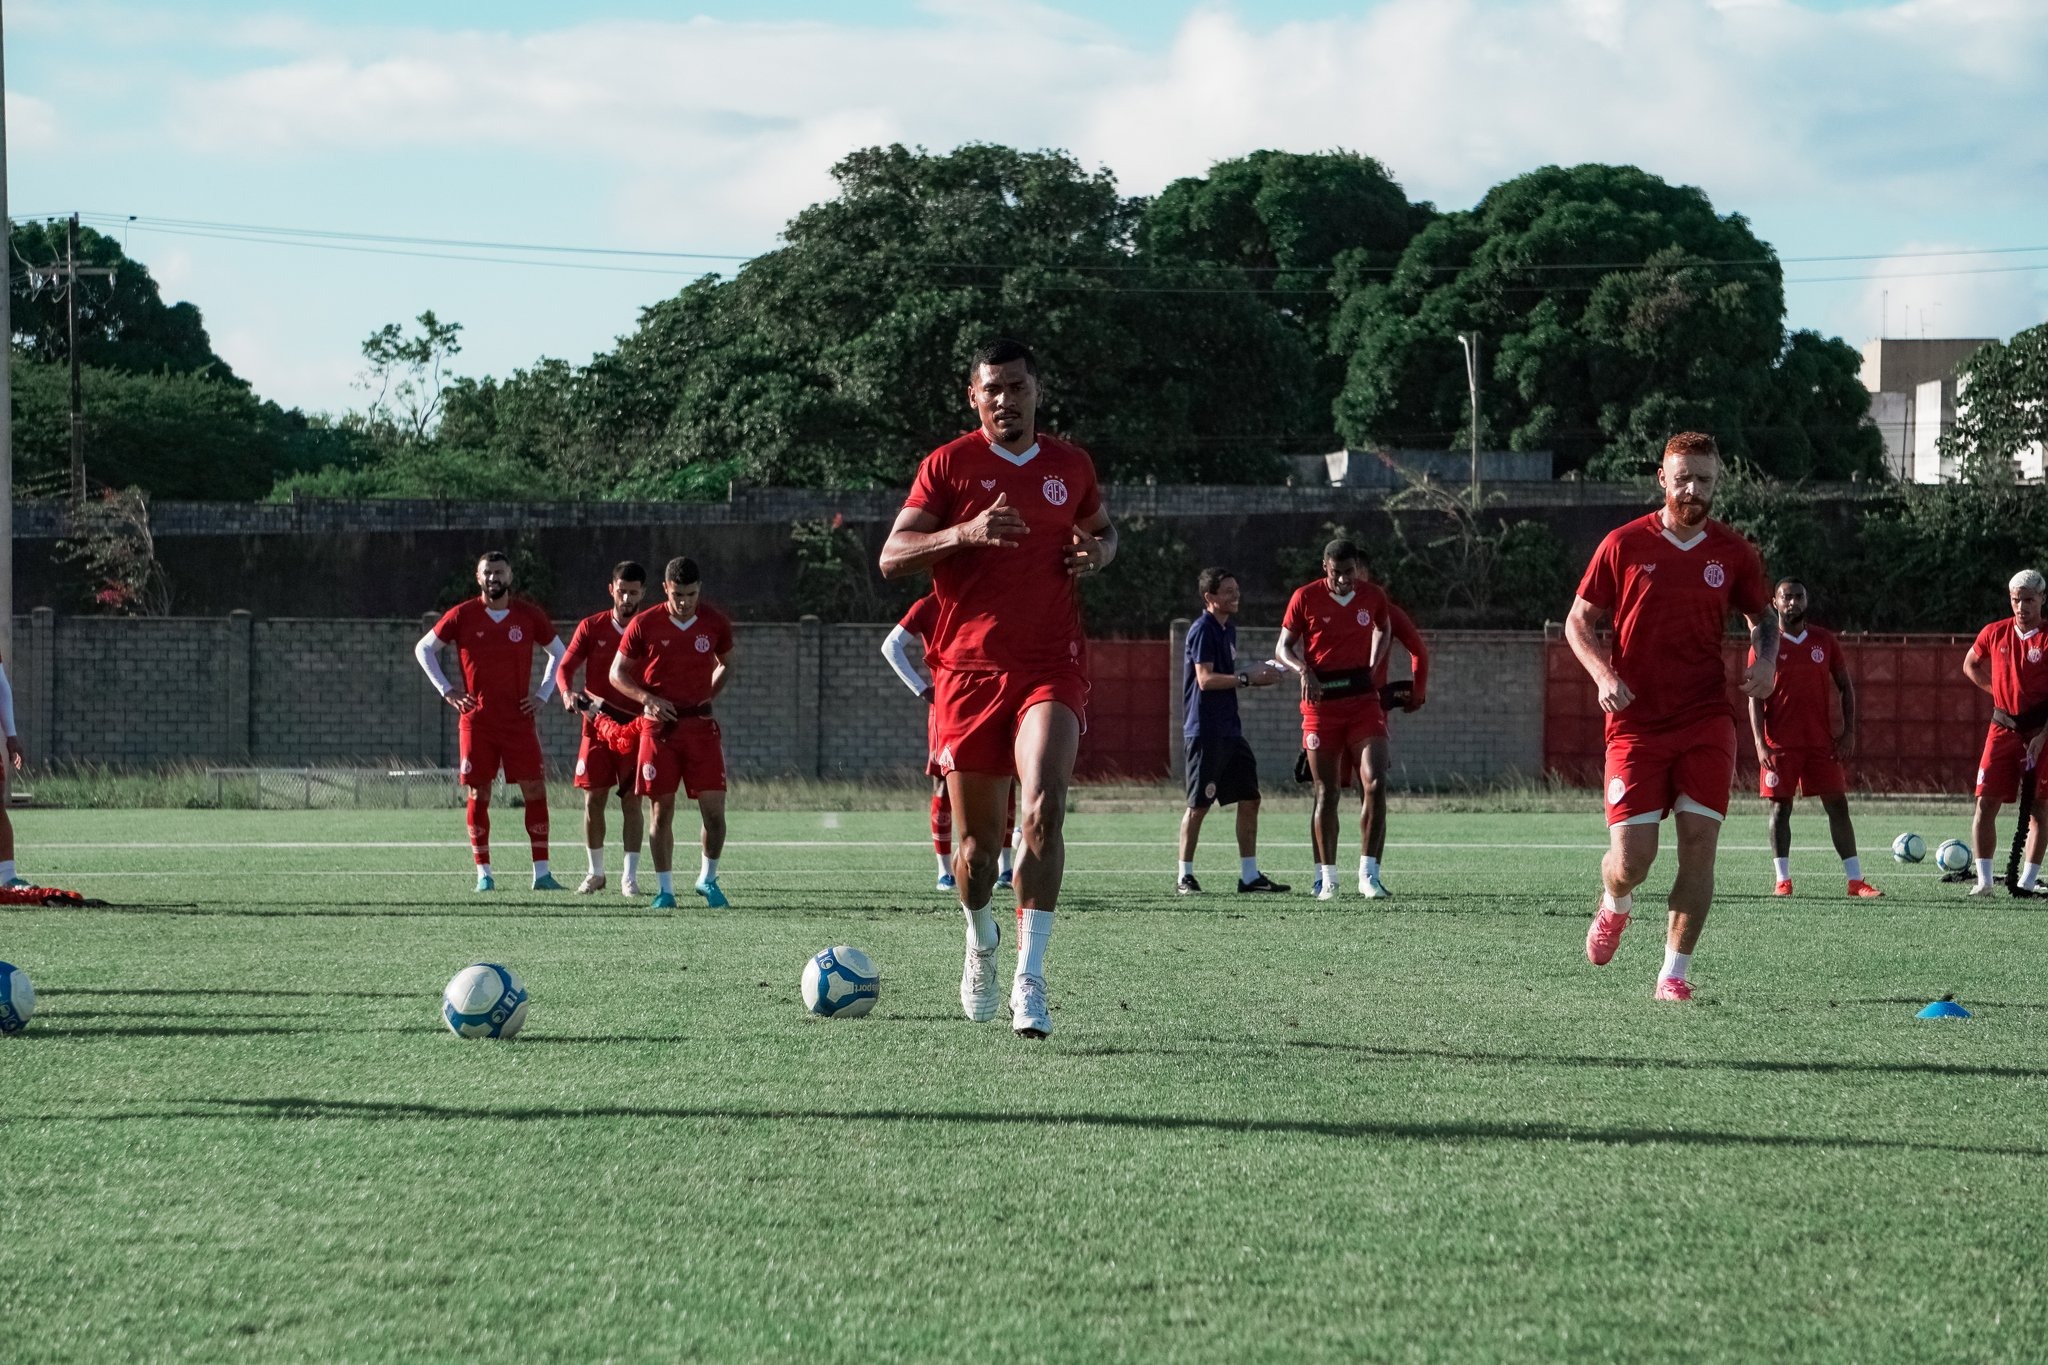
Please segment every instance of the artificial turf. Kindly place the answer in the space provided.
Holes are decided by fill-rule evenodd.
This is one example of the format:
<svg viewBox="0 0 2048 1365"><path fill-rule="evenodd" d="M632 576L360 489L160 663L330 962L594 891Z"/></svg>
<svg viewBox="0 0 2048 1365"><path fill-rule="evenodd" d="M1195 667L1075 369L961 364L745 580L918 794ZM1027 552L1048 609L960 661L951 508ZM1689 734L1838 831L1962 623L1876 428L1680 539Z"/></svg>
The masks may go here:
<svg viewBox="0 0 2048 1365"><path fill-rule="evenodd" d="M935 891L916 813L735 814L723 912L526 891L515 840L499 836L500 892L472 895L456 813L29 812L16 817L24 873L115 901L107 910L0 911L0 956L32 973L42 1002L26 1034L0 1043L0 1330L11 1358L1222 1359L2038 1359L2048 1336L2047 915L2014 900L1967 901L1931 873L1870 859L1885 901L1847 902L1816 811L1800 828L1796 898L1774 901L1758 829L1732 826L1691 1007L1649 1001L1662 929L1642 914L1605 970L1581 955L1602 832L1596 815L1401 814L1386 861L1392 904L1308 900L1298 818L1272 805L1267 869L1298 886L1289 898L1236 897L1226 824L1208 830L1201 899L1172 896L1171 813L1073 816L1068 895L1049 965L1055 1036L1040 1044L958 1018L959 916ZM524 1036L511 1044L457 1041L437 1019L440 985L479 958L512 964L534 996ZM795 999L804 957L838 941L869 951L886 977L880 1008L860 1022L810 1019ZM1948 991L1977 1013L1969 1022L1918 1022L1915 1008ZM1930 843L1965 826L1956 810L1920 824Z"/></svg>

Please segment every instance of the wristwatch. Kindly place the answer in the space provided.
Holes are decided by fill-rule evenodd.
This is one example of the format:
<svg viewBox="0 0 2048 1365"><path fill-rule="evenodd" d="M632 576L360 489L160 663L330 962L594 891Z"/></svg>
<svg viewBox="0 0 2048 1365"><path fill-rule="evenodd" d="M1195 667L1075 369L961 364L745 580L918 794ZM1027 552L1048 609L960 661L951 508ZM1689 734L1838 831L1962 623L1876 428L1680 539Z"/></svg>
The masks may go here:
<svg viewBox="0 0 2048 1365"><path fill-rule="evenodd" d="M1235 676L1238 687L1243 688L1249 687L1250 683L1248 673L1240 671Z"/></svg>

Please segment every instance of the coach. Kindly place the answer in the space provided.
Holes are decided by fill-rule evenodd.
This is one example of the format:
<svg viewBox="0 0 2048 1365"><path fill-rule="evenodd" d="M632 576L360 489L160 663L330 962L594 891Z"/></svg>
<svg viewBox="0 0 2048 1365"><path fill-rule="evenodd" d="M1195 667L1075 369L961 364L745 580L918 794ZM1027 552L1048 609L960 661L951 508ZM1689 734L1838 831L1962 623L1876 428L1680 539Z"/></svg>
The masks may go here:
<svg viewBox="0 0 2048 1365"><path fill-rule="evenodd" d="M1235 806L1240 872L1239 893L1284 893L1290 888L1272 881L1257 868L1256 847L1260 800L1255 757L1242 734L1237 697L1239 688L1271 685L1284 674L1265 662L1245 671L1237 667L1235 614L1241 601L1238 581L1227 569L1207 568L1198 577L1205 609L1190 628L1186 639L1183 690L1188 803L1180 828L1178 894L1199 894L1201 889L1193 870L1194 855L1204 817L1211 805Z"/></svg>

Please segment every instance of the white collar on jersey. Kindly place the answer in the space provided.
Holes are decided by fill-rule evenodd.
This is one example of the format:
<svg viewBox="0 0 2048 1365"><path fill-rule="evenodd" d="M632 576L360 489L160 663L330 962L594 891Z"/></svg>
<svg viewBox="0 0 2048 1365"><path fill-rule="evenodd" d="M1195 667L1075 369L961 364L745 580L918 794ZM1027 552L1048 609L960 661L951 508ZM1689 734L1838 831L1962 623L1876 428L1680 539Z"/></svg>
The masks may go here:
<svg viewBox="0 0 2048 1365"><path fill-rule="evenodd" d="M1664 538L1681 551L1688 551L1696 546L1706 537L1707 532L1704 524L1697 534L1690 540L1680 540L1667 525L1661 528L1661 533Z"/></svg>
<svg viewBox="0 0 2048 1365"><path fill-rule="evenodd" d="M2030 639L2042 629L2038 625L2034 630L2021 632L2015 629L2015 638L2019 640L2026 640Z"/></svg>
<svg viewBox="0 0 2048 1365"><path fill-rule="evenodd" d="M689 618L680 621L670 612L668 618L673 626L679 631L688 631L698 619L694 612Z"/></svg>
<svg viewBox="0 0 2048 1365"><path fill-rule="evenodd" d="M494 623L501 623L510 615L510 607L502 609L495 609L485 608L486 614Z"/></svg>
<svg viewBox="0 0 2048 1365"><path fill-rule="evenodd" d="M1035 441L1024 452L1013 454L1004 449L988 438L985 430L981 434L992 453L1017 467L1021 467L1030 462L1040 452L1040 444Z"/></svg>
<svg viewBox="0 0 2048 1365"><path fill-rule="evenodd" d="M1354 587L1352 591L1340 597L1334 593L1330 594L1332 601L1341 606L1348 605L1357 596L1357 589Z"/></svg>
<svg viewBox="0 0 2048 1365"><path fill-rule="evenodd" d="M1785 634L1781 636L1782 640L1794 644L1800 644L1804 643L1807 637L1807 630L1802 629L1798 635Z"/></svg>

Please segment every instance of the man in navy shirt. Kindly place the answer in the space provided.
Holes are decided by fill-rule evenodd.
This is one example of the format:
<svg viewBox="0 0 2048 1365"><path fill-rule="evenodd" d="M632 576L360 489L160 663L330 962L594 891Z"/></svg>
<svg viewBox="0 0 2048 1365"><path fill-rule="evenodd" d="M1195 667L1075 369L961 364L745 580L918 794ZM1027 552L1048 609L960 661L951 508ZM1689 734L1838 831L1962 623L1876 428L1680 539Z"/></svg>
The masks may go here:
<svg viewBox="0 0 2048 1365"><path fill-rule="evenodd" d="M1188 806L1180 827L1178 893L1187 896L1202 891L1193 873L1193 859L1202 823L1211 805L1237 806L1236 829L1240 860L1239 893L1284 893L1290 888L1272 881L1258 869L1256 855L1257 825L1260 801L1255 758L1241 731L1236 692L1247 687L1272 685L1284 674L1265 662L1247 670L1237 667L1234 617L1240 602L1239 582L1226 569L1210 568L1201 572L1199 583L1206 607L1187 634L1183 686Z"/></svg>

